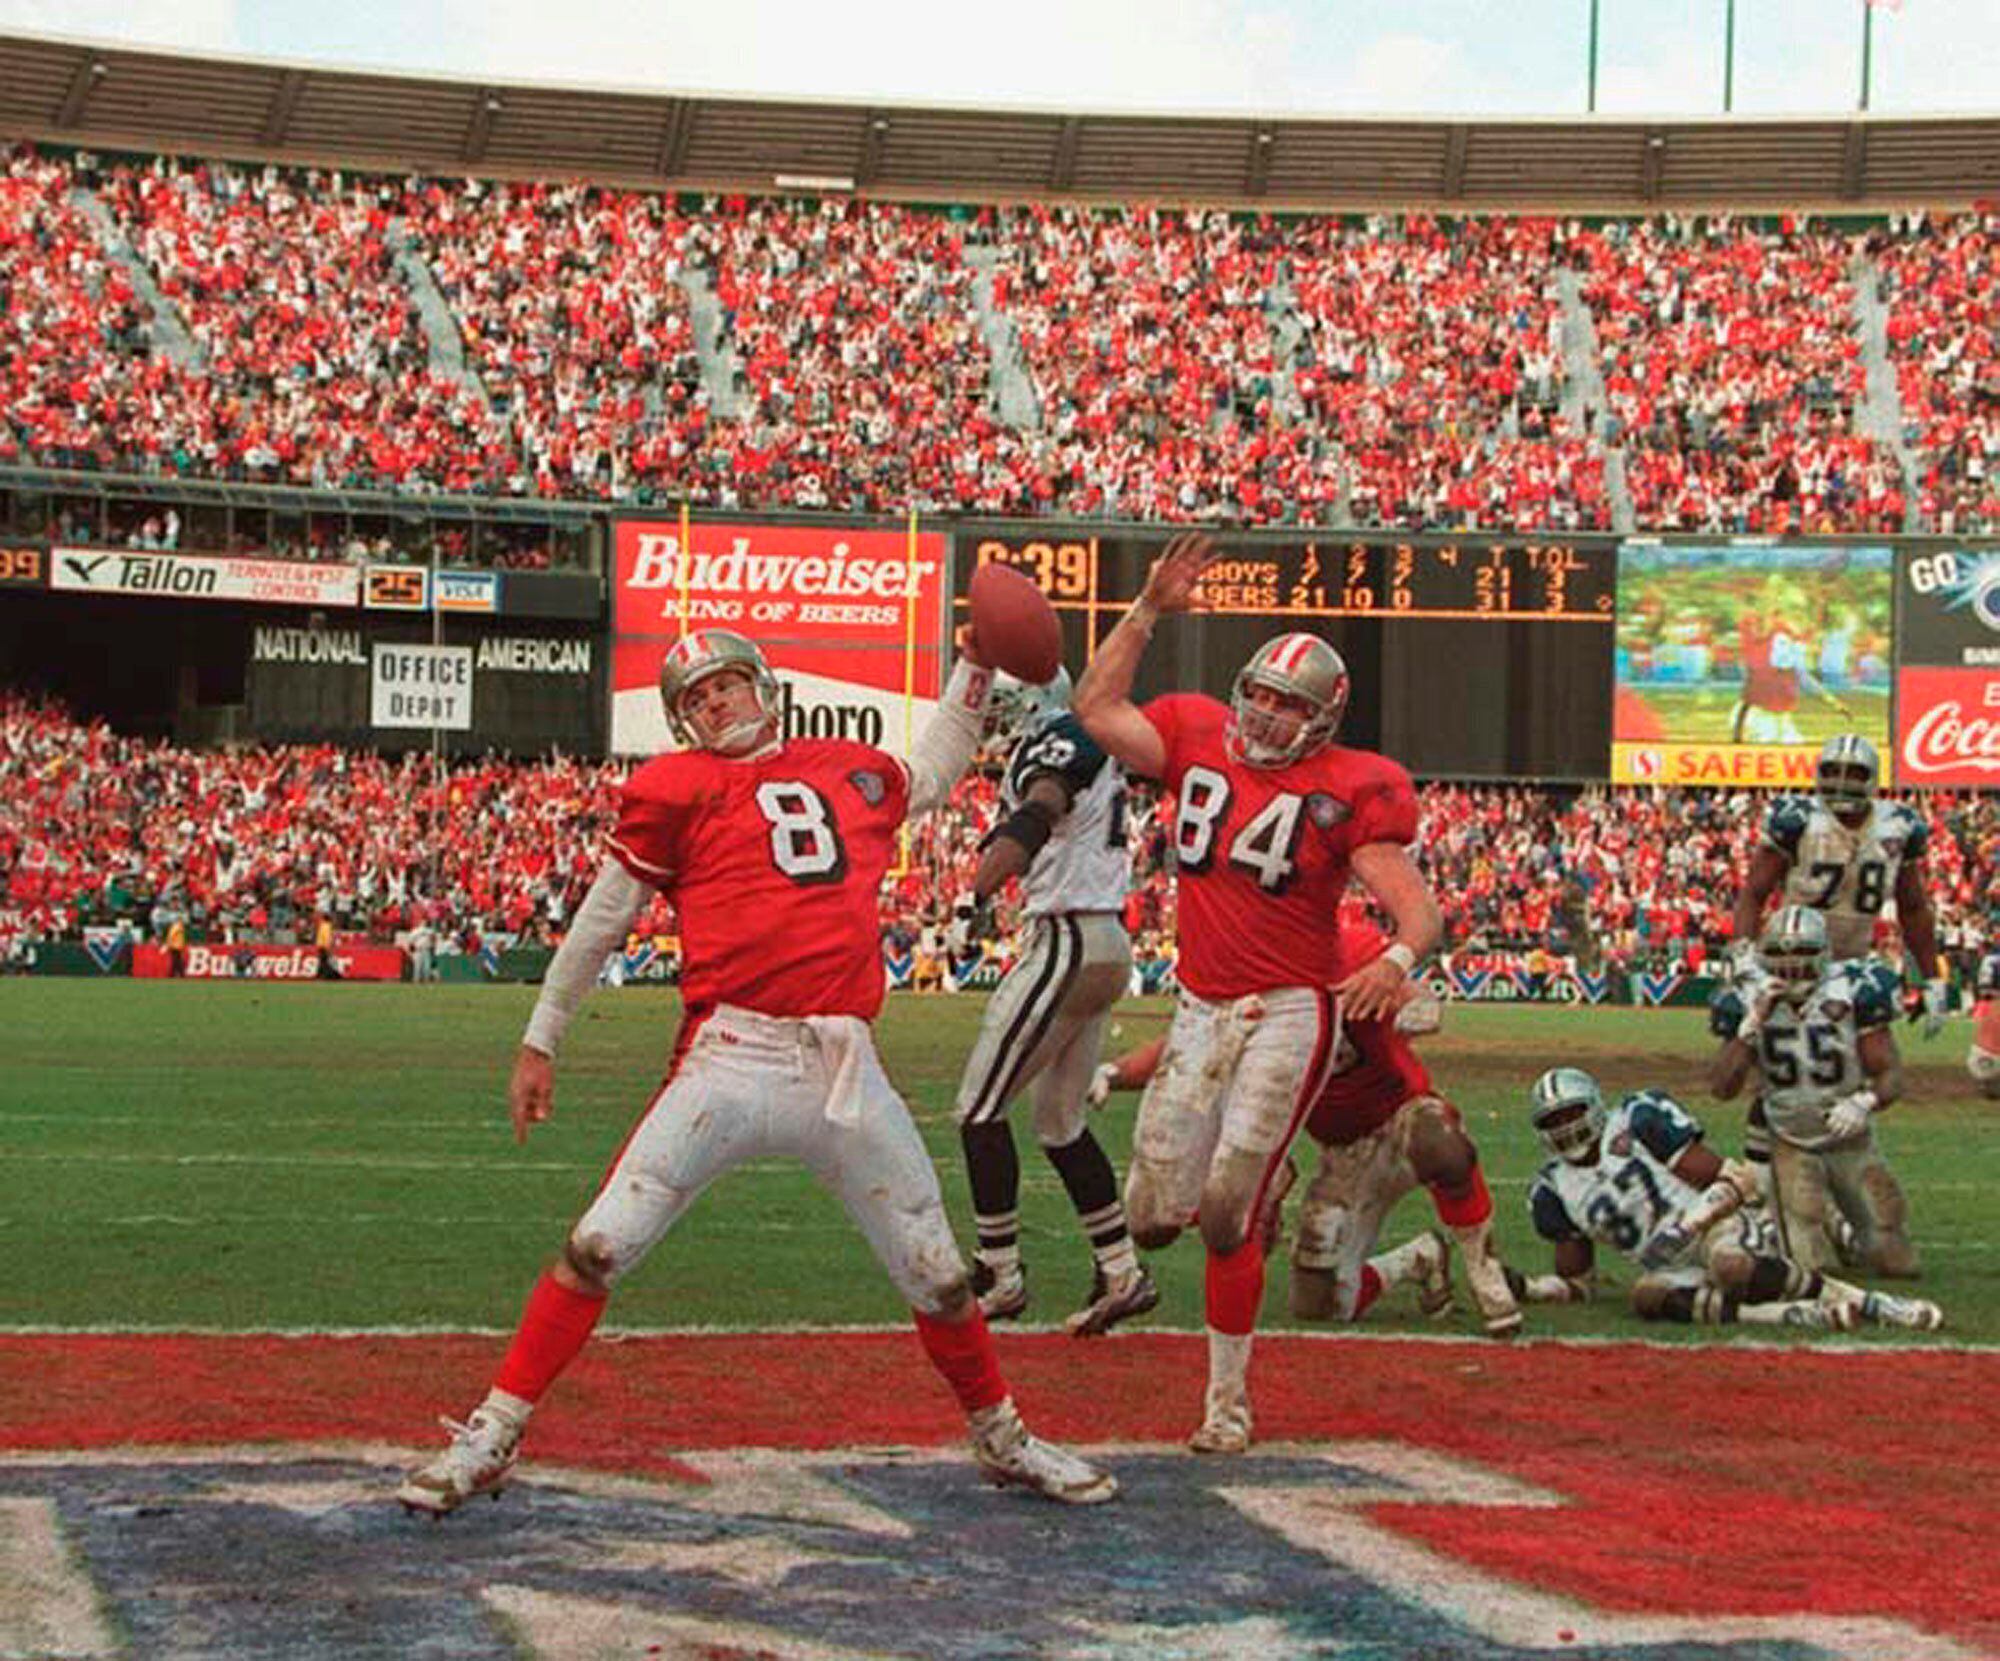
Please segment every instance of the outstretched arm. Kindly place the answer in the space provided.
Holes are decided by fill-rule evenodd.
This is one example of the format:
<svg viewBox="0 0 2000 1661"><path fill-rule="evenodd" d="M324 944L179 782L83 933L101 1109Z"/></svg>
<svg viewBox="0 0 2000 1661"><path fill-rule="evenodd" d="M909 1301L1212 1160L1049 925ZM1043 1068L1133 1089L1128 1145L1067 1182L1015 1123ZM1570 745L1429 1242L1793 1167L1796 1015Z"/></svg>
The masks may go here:
<svg viewBox="0 0 2000 1661"><path fill-rule="evenodd" d="M1150 569L1143 592L1100 646L1074 690L1072 702L1076 714L1094 741L1138 776L1158 779L1166 761L1164 742L1129 695L1137 667L1159 616L1189 609L1200 575L1221 553L1213 539L1205 533L1187 533L1173 539Z"/></svg>
<svg viewBox="0 0 2000 1661"><path fill-rule="evenodd" d="M573 918L567 934L550 963L517 1056L509 1091L510 1117L517 1142L525 1142L529 1127L548 1118L553 1106L553 1057L578 1006L595 981L610 951L623 941L646 901L649 889L615 860L607 859Z"/></svg>
<svg viewBox="0 0 2000 1661"><path fill-rule="evenodd" d="M983 733L985 712L994 674L978 655L975 638L969 626L960 629L957 638L960 655L936 711L915 738L909 759L910 787L908 817L914 819L942 805L976 753Z"/></svg>

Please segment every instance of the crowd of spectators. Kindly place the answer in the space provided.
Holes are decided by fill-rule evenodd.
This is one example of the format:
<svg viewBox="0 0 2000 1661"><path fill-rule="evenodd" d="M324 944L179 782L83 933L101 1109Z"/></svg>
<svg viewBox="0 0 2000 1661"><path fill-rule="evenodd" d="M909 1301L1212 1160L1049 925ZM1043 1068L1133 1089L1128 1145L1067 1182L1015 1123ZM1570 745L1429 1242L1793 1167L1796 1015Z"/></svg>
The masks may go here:
<svg viewBox="0 0 2000 1661"><path fill-rule="evenodd" d="M1296 216L1029 206L947 215L883 203L669 197L583 185L392 179L167 159L111 165L14 148L0 175L0 460L323 486L879 512L918 509L1398 527L1611 528L1608 458L1620 455L1639 528L1733 532L1902 530L1906 521L1962 532L2000 525L1991 461L2000 453L2000 394L1990 313L1996 260L1993 215L1898 221L1886 233L1731 221ZM1857 419L1866 381L1854 283L1874 273L1916 475ZM1570 385L1578 347L1563 338L1571 282L1594 324L1601 388ZM696 339L701 295L718 318L713 339Z"/></svg>
<svg viewBox="0 0 2000 1661"><path fill-rule="evenodd" d="M1755 228L1725 217L1700 221L1658 220L1620 222L1579 233L1571 243L1593 319L1611 423L1607 438L1623 444L1635 518L1642 527L1737 533L1902 530L1905 502L1897 458L1857 430L1856 410L1867 389L1852 281L1860 242L1852 236L1787 222L1775 230Z"/></svg>
<svg viewBox="0 0 2000 1661"><path fill-rule="evenodd" d="M344 934L389 943L420 926L470 952L485 942L553 944L588 886L615 814L622 766L557 757L542 761L393 759L313 745L197 750L120 736L46 705L0 695L0 943L78 937L86 926L127 921L142 934L177 916L201 940L307 939L322 916ZM1420 860L1442 902L1455 952L1545 952L1618 967L1702 967L1731 938L1729 911L1770 799L1752 792L1434 784L1423 785ZM2000 798L1938 793L1920 799L1934 829L1926 866L1943 939L1963 977L2000 932ZM964 917L981 836L994 816L995 770L971 771L946 808L918 823L886 889L890 942L909 944ZM1172 868L1158 799L1138 789L1127 820L1136 880L1125 918L1144 958L1171 957ZM1006 895L979 932L999 940L1018 920ZM639 932L671 936L671 909L657 900Z"/></svg>

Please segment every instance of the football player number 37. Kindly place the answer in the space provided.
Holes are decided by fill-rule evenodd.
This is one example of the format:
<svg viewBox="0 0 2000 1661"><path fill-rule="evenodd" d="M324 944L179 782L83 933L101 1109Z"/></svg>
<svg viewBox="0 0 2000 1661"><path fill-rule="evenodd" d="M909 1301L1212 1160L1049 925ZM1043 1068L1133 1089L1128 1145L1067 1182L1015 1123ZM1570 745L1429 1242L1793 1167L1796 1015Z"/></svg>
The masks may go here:
<svg viewBox="0 0 2000 1661"><path fill-rule="evenodd" d="M1236 832L1228 848L1228 862L1248 871L1268 892L1282 892L1296 868L1294 859L1303 800L1297 794L1280 793ZM1216 837L1232 796L1226 777L1205 767L1189 767L1183 778L1175 823L1176 860L1179 867L1195 873L1207 868L1213 855Z"/></svg>
<svg viewBox="0 0 2000 1661"><path fill-rule="evenodd" d="M818 791L801 781L767 781L758 786L754 800L771 828L769 842L774 865L783 875L803 885L841 881L846 869L844 848L827 802Z"/></svg>

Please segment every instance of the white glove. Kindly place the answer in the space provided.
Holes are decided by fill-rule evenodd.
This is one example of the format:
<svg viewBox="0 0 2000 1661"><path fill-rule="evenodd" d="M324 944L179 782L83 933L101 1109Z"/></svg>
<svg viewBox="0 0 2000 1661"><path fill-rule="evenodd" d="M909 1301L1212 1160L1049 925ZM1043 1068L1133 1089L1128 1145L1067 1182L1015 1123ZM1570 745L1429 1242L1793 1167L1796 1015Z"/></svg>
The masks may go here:
<svg viewBox="0 0 2000 1661"><path fill-rule="evenodd" d="M1836 1140L1846 1140L1859 1135L1866 1129L1877 1102L1876 1093L1871 1089L1863 1089L1841 1098L1827 1112L1826 1125L1829 1136Z"/></svg>
<svg viewBox="0 0 2000 1661"><path fill-rule="evenodd" d="M1093 1075L1085 1096L1087 1106L1091 1109L1101 1108L1107 1101L1115 1080L1117 1070L1115 1064L1106 1062L1099 1065Z"/></svg>
<svg viewBox="0 0 2000 1661"><path fill-rule="evenodd" d="M1923 1010L1921 1032L1925 1040L1935 1039L1943 1031L1950 995L1949 981L1941 977L1927 980L1923 988Z"/></svg>
<svg viewBox="0 0 2000 1661"><path fill-rule="evenodd" d="M1756 965L1756 942L1752 939L1741 939L1732 943L1729 949L1728 966L1728 979L1740 983L1750 976Z"/></svg>
<svg viewBox="0 0 2000 1661"><path fill-rule="evenodd" d="M1753 1042L1782 998L1782 987L1775 979L1763 979L1748 1002L1748 1010L1745 1018L1738 1030L1737 1037L1745 1043Z"/></svg>
<svg viewBox="0 0 2000 1661"><path fill-rule="evenodd" d="M1678 1213L1664 1221L1643 1244L1638 1255L1639 1264L1648 1271L1663 1268L1680 1256L1693 1241L1694 1234L1683 1213Z"/></svg>

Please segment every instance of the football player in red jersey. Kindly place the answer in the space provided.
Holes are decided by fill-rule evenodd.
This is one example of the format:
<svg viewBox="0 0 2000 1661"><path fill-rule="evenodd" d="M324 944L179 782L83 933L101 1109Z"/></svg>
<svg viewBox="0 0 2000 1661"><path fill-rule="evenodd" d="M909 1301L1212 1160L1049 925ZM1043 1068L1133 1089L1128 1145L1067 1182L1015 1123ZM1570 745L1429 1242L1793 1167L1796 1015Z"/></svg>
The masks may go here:
<svg viewBox="0 0 2000 1661"><path fill-rule="evenodd" d="M878 938L880 887L904 819L941 805L977 747L991 678L968 634L937 714L918 737L909 762L857 741L782 737L779 686L753 641L727 630L685 634L667 653L660 677L669 723L686 749L650 760L627 780L608 857L550 966L513 1069L509 1108L517 1141L552 1112L554 1054L578 1003L655 888L675 901L683 939L683 1021L670 1070L550 1269L536 1285L491 1391L438 1457L410 1474L397 1494L406 1506L440 1516L506 1482L528 1414L591 1335L614 1283L631 1270L713 1180L748 1159L796 1157L839 1197L912 1309L922 1345L967 1412L975 1457L990 1479L1070 1503L1094 1503L1116 1494L1112 1476L1027 1432L1015 1410L944 1210L937 1177L909 1113L882 1070L869 1027L885 992Z"/></svg>
<svg viewBox="0 0 2000 1661"><path fill-rule="evenodd" d="M1333 1069L1341 1011L1360 1020L1389 1014L1415 963L1437 946L1443 927L1437 904L1407 851L1417 832L1417 802L1408 774L1390 759L1333 743L1349 692L1345 665L1330 645L1311 633L1284 634L1257 650L1237 677L1231 704L1196 694L1167 694L1141 708L1129 698L1135 670L1159 615L1190 609L1203 571L1219 551L1206 534L1177 536L1150 571L1143 593L1105 641L1077 687L1074 708L1091 736L1134 775L1156 779L1173 795L1180 995L1162 1064L1140 1105L1125 1201L1132 1235L1146 1249L1168 1245L1196 1215L1208 1256L1205 1303L1209 1337L1209 1376L1203 1423L1189 1441L1195 1452L1232 1453L1248 1448L1251 1428L1246 1372L1265 1269L1254 1225L1291 1140ZM1381 955L1357 969L1342 959L1337 913L1351 874L1358 876L1395 923L1395 937Z"/></svg>
<svg viewBox="0 0 2000 1661"><path fill-rule="evenodd" d="M1459 1242L1474 1300L1490 1335L1510 1337L1521 1328L1521 1310L1491 1243L1492 1204L1477 1152L1455 1107L1440 1095L1411 1041L1439 1025L1436 999L1413 980L1400 989L1392 1015L1343 1020L1333 1072L1308 1113L1305 1129L1319 1148L1318 1167L1305 1193L1292 1252L1291 1308L1299 1319L1357 1321L1385 1291L1407 1279L1417 1281L1425 1313L1441 1313L1450 1299L1449 1238ZM1386 1216L1403 1196L1419 1185L1427 1188L1446 1234L1434 1229L1382 1254L1371 1255ZM1093 1084L1092 1100L1101 1102L1110 1089L1138 1089L1153 1075L1164 1038L1103 1066ZM1368 962L1388 945L1380 930L1366 924L1345 928L1344 950L1353 964ZM1271 1185L1258 1232L1265 1253L1275 1244L1287 1172Z"/></svg>

